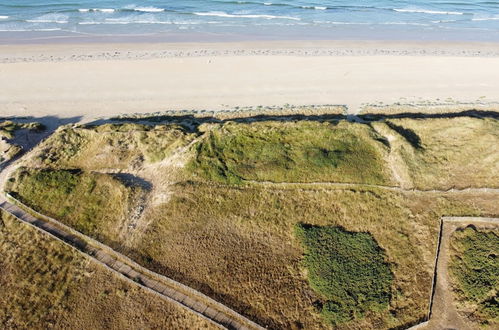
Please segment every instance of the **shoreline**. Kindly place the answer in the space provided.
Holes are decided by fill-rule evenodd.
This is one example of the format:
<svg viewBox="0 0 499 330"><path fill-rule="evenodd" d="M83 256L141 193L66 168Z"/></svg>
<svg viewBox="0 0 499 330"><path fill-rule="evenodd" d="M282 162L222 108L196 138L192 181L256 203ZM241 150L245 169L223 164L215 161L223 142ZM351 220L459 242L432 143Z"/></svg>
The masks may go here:
<svg viewBox="0 0 499 330"><path fill-rule="evenodd" d="M81 61L96 60L120 60L153 59L185 57L213 57L236 56L324 56L412 56L461 57L499 57L499 43L485 42L432 42L410 41L372 41L321 40L317 41L305 40L284 41L236 41L195 43L191 42L147 43L66 43L16 44L0 44L0 63L33 62Z"/></svg>
<svg viewBox="0 0 499 330"><path fill-rule="evenodd" d="M443 105L496 109L499 102L499 43L457 43L322 41L276 41L270 42L125 44L56 44L0 46L0 117L25 116L91 119L127 114L137 114L184 110L191 111L227 111L245 108L285 107L290 104L295 106L330 105L345 107L345 114L357 114L368 108L395 106L423 107Z"/></svg>

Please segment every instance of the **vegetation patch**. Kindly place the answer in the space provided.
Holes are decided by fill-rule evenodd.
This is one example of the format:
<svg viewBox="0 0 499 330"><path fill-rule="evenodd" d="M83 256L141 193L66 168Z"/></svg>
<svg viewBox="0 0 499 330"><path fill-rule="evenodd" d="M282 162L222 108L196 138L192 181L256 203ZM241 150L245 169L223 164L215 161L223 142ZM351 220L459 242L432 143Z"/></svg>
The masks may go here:
<svg viewBox="0 0 499 330"><path fill-rule="evenodd" d="M470 226L461 231L456 231L451 242L452 250L452 257L450 267L450 272L455 283L454 284L456 291L461 303L461 309L470 315L471 319L483 325L499 325L499 236L497 231L480 231Z"/></svg>
<svg viewBox="0 0 499 330"><path fill-rule="evenodd" d="M385 262L385 255L371 235L367 233L348 232L338 227L324 226L324 227L299 224L296 228L296 234L303 244L305 249L304 264L308 271L308 277L311 287L323 297L318 306L325 319L334 325L343 323L363 317L366 312L379 312L387 308L390 301L393 276L389 264Z"/></svg>
<svg viewBox="0 0 499 330"><path fill-rule="evenodd" d="M229 122L206 133L206 138L197 145L197 155L190 165L190 169L207 179L221 182L238 183L247 180L282 182L310 182L319 181L342 182L355 182L377 184L387 183L389 180L383 167L384 146L376 140L377 136L369 126L345 122L332 123L328 122L269 122L239 123Z"/></svg>
<svg viewBox="0 0 499 330"><path fill-rule="evenodd" d="M22 147L16 144L14 140L16 131L24 129L35 131L40 131L44 129L43 125L39 123L18 123L11 121L0 121L0 164L3 162L13 158L15 156L22 150Z"/></svg>
<svg viewBox="0 0 499 330"><path fill-rule="evenodd" d="M141 187L127 187L118 180L109 175L75 170L31 169L22 168L16 175L11 188L12 193L22 201L36 210L44 214L55 218L67 224L84 233L97 237L103 238L112 234L111 231L127 216L130 207L134 202L135 197L141 193Z"/></svg>
<svg viewBox="0 0 499 330"><path fill-rule="evenodd" d="M34 122L32 123L18 123L11 121L0 121L0 137L5 137L3 138L11 139L14 137L15 131L22 129L27 129L36 131L40 131L44 129L44 127L42 124Z"/></svg>
<svg viewBox="0 0 499 330"><path fill-rule="evenodd" d="M81 168L91 170L106 168L125 169L138 166L144 161L152 163L161 161L171 154L175 149L185 145L193 138L194 134L188 133L181 126L172 124L155 126L138 124L126 123L122 124L108 124L97 126L63 127L47 140L42 151L39 155L39 159L42 165L63 168Z"/></svg>

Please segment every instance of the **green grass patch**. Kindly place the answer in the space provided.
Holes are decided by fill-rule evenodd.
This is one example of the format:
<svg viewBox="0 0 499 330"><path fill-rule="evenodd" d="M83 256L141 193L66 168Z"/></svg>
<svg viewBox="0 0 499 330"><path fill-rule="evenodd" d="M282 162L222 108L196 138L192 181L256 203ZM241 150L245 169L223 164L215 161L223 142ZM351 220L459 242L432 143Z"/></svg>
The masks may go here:
<svg viewBox="0 0 499 330"><path fill-rule="evenodd" d="M499 237L498 232L488 231L480 231L470 226L463 230L456 232L453 236L452 244L453 254L450 267L450 272L454 279L457 293L462 303L469 308L473 310L471 318L484 325L491 324L499 324L499 299L498 295L499 287Z"/></svg>
<svg viewBox="0 0 499 330"><path fill-rule="evenodd" d="M296 226L296 235L302 242L305 249L304 264L308 271L308 277L311 287L324 298L318 305L324 318L334 325L343 323L363 317L366 312L379 312L387 308L390 301L393 276L389 264L385 262L385 257L384 253L370 234L345 231L339 227L325 226L313 226L300 224Z"/></svg>
<svg viewBox="0 0 499 330"><path fill-rule="evenodd" d="M118 180L109 175L76 170L28 169L21 169L15 177L12 189L12 193L25 203L41 213L55 218L67 224L84 233L97 237L103 237L127 215L129 206L134 198L140 191L139 187L127 187Z"/></svg>
<svg viewBox="0 0 499 330"><path fill-rule="evenodd" d="M325 122L269 122L237 123L229 122L206 133L206 138L197 145L197 153L189 168L207 179L221 182L238 183L247 180L282 182L310 182L319 181L342 182L358 182L376 184L380 184L389 182L383 166L383 158L384 148L371 128L366 125L344 122L335 123Z"/></svg>

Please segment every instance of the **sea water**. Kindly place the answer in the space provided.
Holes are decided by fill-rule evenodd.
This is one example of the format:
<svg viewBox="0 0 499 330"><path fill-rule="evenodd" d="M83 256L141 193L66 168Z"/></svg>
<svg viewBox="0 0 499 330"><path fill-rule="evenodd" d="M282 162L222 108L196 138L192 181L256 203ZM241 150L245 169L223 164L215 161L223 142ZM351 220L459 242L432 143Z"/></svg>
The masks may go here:
<svg viewBox="0 0 499 330"><path fill-rule="evenodd" d="M389 0L354 1L350 0L308 1L286 0L242 1L220 0L78 0L0 0L0 34L16 36L24 32L29 33L101 36L109 35L132 36L164 35L175 36L182 41L182 36L201 40L216 39L334 39L399 39L499 41L499 1L457 0L415 0L411 1Z"/></svg>

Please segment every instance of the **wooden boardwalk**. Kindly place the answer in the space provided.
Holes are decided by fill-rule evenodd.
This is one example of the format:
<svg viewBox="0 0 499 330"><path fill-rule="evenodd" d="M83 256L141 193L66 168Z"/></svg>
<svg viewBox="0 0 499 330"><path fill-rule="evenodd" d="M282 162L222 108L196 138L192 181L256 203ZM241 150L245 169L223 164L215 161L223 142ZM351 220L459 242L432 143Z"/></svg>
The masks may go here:
<svg viewBox="0 0 499 330"><path fill-rule="evenodd" d="M36 212L23 205L22 208L8 201L0 201L0 208L9 213L21 221L27 223L86 254L95 260L121 275L169 300L174 302L214 323L222 328L231 329L264 329L253 322L229 308L219 303L199 292L180 283L144 268L125 256L113 250L109 247L68 227L54 219L41 215L35 217ZM15 201L21 205L19 201Z"/></svg>

